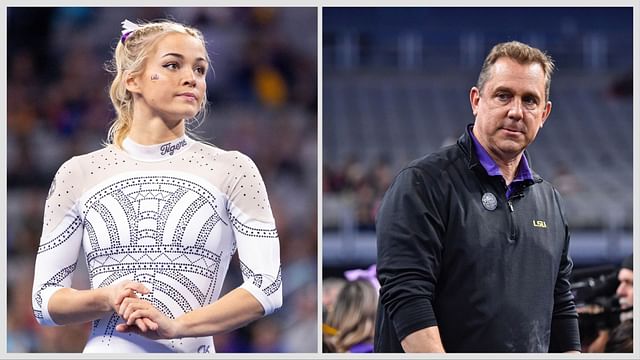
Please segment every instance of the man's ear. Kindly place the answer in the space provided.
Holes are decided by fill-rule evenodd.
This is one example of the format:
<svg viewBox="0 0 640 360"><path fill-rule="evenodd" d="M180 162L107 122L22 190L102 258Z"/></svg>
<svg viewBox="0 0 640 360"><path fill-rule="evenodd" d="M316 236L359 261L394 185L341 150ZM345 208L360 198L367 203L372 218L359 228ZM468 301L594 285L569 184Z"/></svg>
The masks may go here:
<svg viewBox="0 0 640 360"><path fill-rule="evenodd" d="M470 102L473 114L475 116L477 115L477 111L480 98L480 90L476 87L475 86L470 89L469 98L470 98Z"/></svg>
<svg viewBox="0 0 640 360"><path fill-rule="evenodd" d="M139 76L128 74L127 73L125 80L125 86L128 91L132 93L141 93L140 85Z"/></svg>
<svg viewBox="0 0 640 360"><path fill-rule="evenodd" d="M540 125L541 129L542 128L549 116L551 112L552 107L552 103L551 101L547 101L546 105L545 103L544 113L543 111L542 121Z"/></svg>

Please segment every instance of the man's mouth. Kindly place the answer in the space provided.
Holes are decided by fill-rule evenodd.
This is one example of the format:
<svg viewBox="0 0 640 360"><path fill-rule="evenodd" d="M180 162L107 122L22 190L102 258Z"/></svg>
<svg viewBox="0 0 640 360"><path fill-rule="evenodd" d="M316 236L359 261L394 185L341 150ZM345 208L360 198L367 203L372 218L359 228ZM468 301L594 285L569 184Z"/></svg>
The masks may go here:
<svg viewBox="0 0 640 360"><path fill-rule="evenodd" d="M504 128L504 127L500 129L503 130L507 132L508 133L514 134L518 134L523 133L523 131L516 129L508 128Z"/></svg>
<svg viewBox="0 0 640 360"><path fill-rule="evenodd" d="M620 299L619 302L621 309L625 309L630 307L632 305L628 303L624 299Z"/></svg>

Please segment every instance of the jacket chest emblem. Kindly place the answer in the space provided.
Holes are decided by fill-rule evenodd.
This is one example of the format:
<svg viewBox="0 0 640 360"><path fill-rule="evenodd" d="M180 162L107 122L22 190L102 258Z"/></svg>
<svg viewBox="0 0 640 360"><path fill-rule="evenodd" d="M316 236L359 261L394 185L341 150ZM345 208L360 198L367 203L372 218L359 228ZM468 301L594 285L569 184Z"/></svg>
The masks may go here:
<svg viewBox="0 0 640 360"><path fill-rule="evenodd" d="M547 228L546 222L542 220L533 220L533 225L534 227L543 228Z"/></svg>

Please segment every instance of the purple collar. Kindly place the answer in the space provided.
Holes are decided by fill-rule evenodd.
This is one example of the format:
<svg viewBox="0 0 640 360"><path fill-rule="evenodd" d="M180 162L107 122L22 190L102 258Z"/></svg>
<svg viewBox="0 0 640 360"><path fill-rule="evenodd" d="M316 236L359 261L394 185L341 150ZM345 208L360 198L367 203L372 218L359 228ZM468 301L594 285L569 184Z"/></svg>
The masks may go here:
<svg viewBox="0 0 640 360"><path fill-rule="evenodd" d="M496 162L491 157L475 137L472 131L472 126L468 126L467 130L473 142L477 157L480 163L486 171L489 176L498 176L502 177L502 174ZM533 181L533 177L526 156L522 155L514 180L509 185L507 189L506 197L509 198L516 185L527 180Z"/></svg>

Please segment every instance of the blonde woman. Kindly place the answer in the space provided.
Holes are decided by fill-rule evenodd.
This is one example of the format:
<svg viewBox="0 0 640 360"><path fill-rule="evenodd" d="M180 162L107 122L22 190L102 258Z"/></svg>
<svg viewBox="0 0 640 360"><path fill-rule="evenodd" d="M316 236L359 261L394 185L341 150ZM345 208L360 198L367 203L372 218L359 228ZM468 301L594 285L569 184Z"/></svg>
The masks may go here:
<svg viewBox="0 0 640 360"><path fill-rule="evenodd" d="M95 152L74 157L62 165L54 179L46 202L43 231L36 261L33 294L34 315L41 325L57 325L94 321L84 352L215 352L212 335L232 330L273 312L282 305L282 294L278 237L264 184L256 166L247 156L235 151L227 151L193 140L186 134L185 123L199 115L206 106L206 75L211 65L201 31L170 21L139 24L125 21L122 36L115 50L113 65L115 76L109 93L118 117L109 131L110 144ZM238 250L244 284L221 297L221 289L232 255ZM91 284L90 290L74 290L70 286L78 261L86 261ZM81 247L87 258L77 258Z"/></svg>
<svg viewBox="0 0 640 360"><path fill-rule="evenodd" d="M342 352L365 353L373 352L373 339L378 298L377 291L370 281L363 280L349 281L343 286L338 295L332 310L328 315L324 330L324 342L327 352Z"/></svg>

